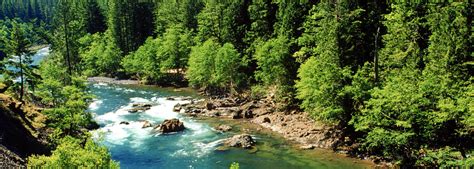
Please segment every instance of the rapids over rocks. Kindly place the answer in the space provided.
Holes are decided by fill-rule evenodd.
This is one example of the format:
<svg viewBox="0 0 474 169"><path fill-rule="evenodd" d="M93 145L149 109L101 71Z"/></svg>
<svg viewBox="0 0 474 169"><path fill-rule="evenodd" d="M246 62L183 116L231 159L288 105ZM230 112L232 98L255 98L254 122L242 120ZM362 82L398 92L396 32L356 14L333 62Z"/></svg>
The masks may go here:
<svg viewBox="0 0 474 169"><path fill-rule="evenodd" d="M241 168L279 169L312 168L369 168L371 167L362 161L345 157L326 150L302 151L293 147L280 137L271 134L257 133L250 133L257 143L254 149L228 148L222 148L225 139L242 133L238 131L239 126L233 126L232 131L226 132L218 131L212 128L213 120L200 120L183 116L173 111L173 105L180 103L185 103L191 101L179 99L179 97L186 97L201 98L193 90L177 90L147 86L129 85L118 85L99 83L94 83L90 85L91 92L97 96L88 109L95 114L95 120L100 124L101 128L93 132L96 139L110 149L113 159L119 161L122 168L170 168L174 169L189 168L209 169L216 168L228 168L232 162L238 162ZM187 128L183 131L163 134L153 129L165 120L177 118ZM137 104L152 104L146 110L135 112L129 112ZM165 99L171 96L178 97L178 99ZM144 127L147 122L151 124L152 128L148 124Z"/></svg>

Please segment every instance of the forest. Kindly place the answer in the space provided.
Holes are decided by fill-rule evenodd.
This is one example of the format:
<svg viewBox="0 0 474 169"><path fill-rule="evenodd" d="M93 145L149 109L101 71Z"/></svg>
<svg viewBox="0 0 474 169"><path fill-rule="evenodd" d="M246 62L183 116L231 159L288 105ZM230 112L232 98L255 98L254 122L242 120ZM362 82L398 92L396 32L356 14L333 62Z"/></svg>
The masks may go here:
<svg viewBox="0 0 474 169"><path fill-rule="evenodd" d="M359 146L351 153L380 157L401 167L468 168L474 166L474 88L473 84L474 52L473 8L470 0L451 2L414 2L341 0L335 1L291 0L236 0L232 1L196 0L1 0L0 5L0 61L0 91L25 104L33 104L45 109L40 112L48 117L43 124L51 129L47 138L51 153L43 155L31 155L27 161L28 167L62 168L67 167L83 167L118 168L119 164L114 161L106 148L94 142L89 130L97 126L87 108L94 96L88 91L87 77L105 76L120 79L135 79L146 85L181 87L192 87L210 96L243 97L241 93L251 93L246 97L261 98L271 95L280 111L299 110L309 113L312 119L341 129ZM37 66L30 66L33 47L50 44L51 54Z"/></svg>

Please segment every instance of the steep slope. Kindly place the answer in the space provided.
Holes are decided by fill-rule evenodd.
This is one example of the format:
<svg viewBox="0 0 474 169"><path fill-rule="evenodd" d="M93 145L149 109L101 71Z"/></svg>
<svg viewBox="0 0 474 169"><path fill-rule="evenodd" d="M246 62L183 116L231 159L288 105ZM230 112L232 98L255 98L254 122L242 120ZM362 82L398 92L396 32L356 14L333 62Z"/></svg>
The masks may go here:
<svg viewBox="0 0 474 169"><path fill-rule="evenodd" d="M0 168L7 167L13 167L24 166L27 157L32 154L46 154L50 152L47 146L44 135L42 135L40 131L45 129L42 123L44 121L45 117L36 110L33 106L26 104L21 104L15 101L8 96L0 93Z"/></svg>

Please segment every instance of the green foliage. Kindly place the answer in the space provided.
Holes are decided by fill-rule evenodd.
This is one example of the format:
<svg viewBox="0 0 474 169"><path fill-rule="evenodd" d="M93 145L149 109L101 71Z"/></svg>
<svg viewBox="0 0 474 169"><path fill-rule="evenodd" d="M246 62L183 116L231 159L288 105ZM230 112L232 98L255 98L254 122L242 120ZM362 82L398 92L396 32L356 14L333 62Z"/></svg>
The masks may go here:
<svg viewBox="0 0 474 169"><path fill-rule="evenodd" d="M156 27L154 32L161 36L168 28L176 26L184 27L191 30L197 29L197 20L195 16L199 13L203 6L202 2L199 0L187 0L181 1L169 0L159 1L155 10L155 23Z"/></svg>
<svg viewBox="0 0 474 169"><path fill-rule="evenodd" d="M417 165L437 167L462 166L458 161L462 158L459 152L465 152L472 149L473 135L472 127L467 123L472 115L472 87L472 83L467 74L465 65L468 55L467 51L469 42L464 37L468 36L465 11L467 7L465 3L453 3L446 5L434 5L429 8L429 13L425 15L427 23L422 23L423 19L412 6L392 5L393 11L386 16L387 20L385 24L388 29L388 34L384 35L385 46L380 52L383 81L379 86L370 91L370 97L366 102L361 112L353 116L352 123L357 131L367 132L363 142L363 147L366 151L379 154L398 160L403 164L414 165L415 160ZM422 31L421 29L424 24L428 25L430 33L428 50L421 48ZM428 149L426 153L420 157L415 154L420 149ZM450 146L445 149L438 149L444 146ZM365 93L363 96L357 98L367 98Z"/></svg>
<svg viewBox="0 0 474 169"><path fill-rule="evenodd" d="M267 93L267 91L266 87L259 85L254 85L256 86L252 86L250 90L251 94L250 92L251 97L250 95L251 98L256 100L259 99L263 98Z"/></svg>
<svg viewBox="0 0 474 169"><path fill-rule="evenodd" d="M290 45L288 40L285 37L281 36L274 39L269 40L263 44L257 49L254 57L257 62L258 68L255 73L255 77L265 85L269 86L270 85L282 86L287 85L290 83L288 78L290 74L287 65L288 58L291 58L289 49Z"/></svg>
<svg viewBox="0 0 474 169"><path fill-rule="evenodd" d="M124 68L126 72L135 74L138 78L147 81L159 80L162 78L162 74L159 63L162 61L156 56L157 50L161 43L161 39L154 39L148 38L142 46L136 51L124 57L121 64Z"/></svg>
<svg viewBox="0 0 474 169"><path fill-rule="evenodd" d="M53 15L52 11L56 5L57 0L41 0L43 1L33 0L20 1L16 0L4 0L0 2L0 19L13 18L19 18L25 21L34 19L38 19L47 22L51 21L52 15Z"/></svg>
<svg viewBox="0 0 474 169"><path fill-rule="evenodd" d="M421 156L420 160L417 161L416 165L421 166L433 168L439 167L440 168L458 168L469 167L474 165L474 157L472 157L472 152L468 155L471 157L463 158L461 152L457 151L450 147L444 147L436 150L426 149L424 148L419 151Z"/></svg>
<svg viewBox="0 0 474 169"><path fill-rule="evenodd" d="M188 78L191 85L202 87L208 87L227 88L233 89L237 87L241 82L242 76L238 70L243 64L239 54L236 50L232 44L226 43L222 47L212 39L209 39L201 45L193 48L190 55L188 71L187 70L186 77Z"/></svg>
<svg viewBox="0 0 474 169"><path fill-rule="evenodd" d="M381 49L380 54L380 62L382 77L384 72L388 72L393 69L398 69L404 67L416 67L420 58L420 47L417 42L421 37L419 30L421 26L420 20L423 19L418 15L414 9L404 5L397 5L393 4L392 7L392 12L384 16L385 18L384 24L387 28L387 34L383 35L384 48Z"/></svg>
<svg viewBox="0 0 474 169"><path fill-rule="evenodd" d="M107 24L108 31L110 31L112 39L121 51L123 55L127 55L131 52L136 50L153 32L153 12L152 14L153 3L149 1L123 0L109 0L107 6L108 7Z"/></svg>
<svg viewBox="0 0 474 169"><path fill-rule="evenodd" d="M55 61L52 59L47 59L41 62L39 71L41 76L42 81L39 85L35 95L41 98L44 104L51 104L52 106L56 106L60 104L61 100L60 99L64 97L61 93L62 87L64 86L63 81L66 74L66 70L58 64L55 64ZM54 58L53 56L49 58ZM51 54L55 55L56 53Z"/></svg>
<svg viewBox="0 0 474 169"><path fill-rule="evenodd" d="M239 54L232 44L226 42L217 52L217 54L214 59L215 68L215 72L213 76L213 80L215 84L221 87L229 86L231 88L235 88L240 82L242 76L239 72L239 68L243 65Z"/></svg>
<svg viewBox="0 0 474 169"><path fill-rule="evenodd" d="M193 44L191 32L188 31L180 27L172 27L167 29L162 38L162 43L158 47L156 55L163 62L159 64L162 72L166 72L170 70L175 70L179 74L186 67L188 60L189 53L191 52L191 47Z"/></svg>
<svg viewBox="0 0 474 169"><path fill-rule="evenodd" d="M188 64L188 69L186 75L187 79L188 79L190 84L194 86L199 86L206 87L213 84L211 83L212 79L212 75L215 67L214 56L216 56L216 53L219 48L219 44L212 39L209 39L202 44L197 46L193 47L191 52Z"/></svg>
<svg viewBox="0 0 474 169"><path fill-rule="evenodd" d="M356 29L360 21L356 20L363 10L357 8L352 9L346 4L337 4L339 7L334 7L329 3L321 3L312 9L305 25L307 27L302 37L299 39L300 43L306 45L297 53L299 61L305 61L301 66L298 72L298 77L301 79L296 83L297 93L297 98L303 100L301 107L319 119L331 122L347 122L350 118L351 109L350 102L344 88L348 85L347 82L351 75L350 69L359 65L345 61L352 60L356 60L353 52L358 38L352 36L350 30ZM315 55L306 60L305 55L313 54ZM314 49L311 44L317 44Z"/></svg>
<svg viewBox="0 0 474 169"><path fill-rule="evenodd" d="M131 73L138 77L138 78L147 82L159 82L163 80L169 75L181 76L185 69L188 61L189 54L191 51L191 47L193 44L191 33L180 27L172 27L167 29L163 36L155 39L148 38L145 43L138 50L126 56L122 61L122 65L127 73Z"/></svg>
<svg viewBox="0 0 474 169"><path fill-rule="evenodd" d="M245 32L247 25L244 24L247 22L246 13L247 7L245 1L241 0L220 2L211 0L205 1L205 5L201 12L197 15L198 27L198 31L197 38L199 42L203 42L210 38L214 38L221 44L228 43L232 43L238 51L243 51L244 44L243 41L246 32Z"/></svg>
<svg viewBox="0 0 474 169"><path fill-rule="evenodd" d="M81 46L85 46L81 48L80 54L82 65L84 66L83 71L86 76L94 76L102 74L112 75L117 74L117 71L120 67L121 53L117 46L112 39L110 32L106 31L104 34L98 33L92 35L88 34L80 39Z"/></svg>
<svg viewBox="0 0 474 169"><path fill-rule="evenodd" d="M235 162L233 162L229 168L230 169L239 169L240 167L239 168L239 163Z"/></svg>
<svg viewBox="0 0 474 169"><path fill-rule="evenodd" d="M54 63L57 61L48 59L40 65L41 82L36 90L35 95L41 98L42 103L50 106L41 112L48 116L47 125L50 127L58 129L62 133L67 134L65 135L79 136L83 134L81 129L89 127L93 122L91 113L85 111L88 107L88 105L93 97L91 94L87 93L87 87L83 78L79 77L72 77L71 84L65 86L64 81L66 74L66 69Z"/></svg>
<svg viewBox="0 0 474 169"><path fill-rule="evenodd" d="M187 0L183 1L163 0L158 2L125 0L98 1L106 11L108 31L104 32L102 11L95 2L88 0L75 1L51 0L39 3L28 1L24 4L5 0L0 2L0 18L14 16L33 18L38 15L37 6L41 6L41 17L47 17L48 7L43 6L54 1L55 13L53 28L52 55L40 68L42 81L34 93L41 98L50 119L49 126L57 128L51 137L56 142L65 135L84 136L80 130L88 125L91 119L89 114L84 112L89 98L82 81L75 79L75 74L117 76L128 75L150 83L155 83L180 80L184 74L192 86L234 93L236 88L251 86L251 97L258 99L266 96L291 106L296 91L296 98L301 100L300 107L319 120L338 124L350 138L360 144L362 153L382 156L403 165L426 167L456 167L473 163L472 152L474 141L474 88L472 84L472 6L467 2L429 3L425 2L407 3L376 1L370 2L348 1L283 1L279 0L243 1ZM12 33L12 21L1 21L0 35L3 40L0 44L0 57L5 51L8 56L19 55L11 46L28 46L27 41L40 42L32 29L26 29L18 34ZM11 73L5 77L7 86L19 86L11 81L17 75ZM4 41L14 36L21 37L17 44ZM18 5L17 11L6 9ZM34 5L31 10L25 4Z"/></svg>
<svg viewBox="0 0 474 169"><path fill-rule="evenodd" d="M88 139L84 141L67 136L67 137L61 139L60 143L54 151L53 151L51 156L39 156L33 155L28 158L28 167L31 168L119 168L119 164L111 159L111 156L106 148L102 146L96 144L92 139Z"/></svg>
<svg viewBox="0 0 474 169"><path fill-rule="evenodd" d="M9 26L3 25L2 31L5 36L0 37L0 41L8 57L4 59L2 65L6 66L10 69L4 68L6 73L1 73L12 78L20 77L19 89L15 89L13 89L19 96L20 101L24 101L23 98L26 89L25 84L26 78L33 79L33 73L31 67L28 65L32 62L31 58L32 52L30 48L32 44L31 40L27 34L29 30L32 31L32 24L26 23L21 23L17 20L11 20ZM14 88L18 85L13 85Z"/></svg>

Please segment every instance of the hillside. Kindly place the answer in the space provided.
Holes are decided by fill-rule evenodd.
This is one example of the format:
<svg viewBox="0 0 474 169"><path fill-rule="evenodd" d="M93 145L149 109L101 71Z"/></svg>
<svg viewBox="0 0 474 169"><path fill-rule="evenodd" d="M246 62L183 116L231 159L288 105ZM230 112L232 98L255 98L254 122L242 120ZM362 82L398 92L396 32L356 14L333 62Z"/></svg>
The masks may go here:
<svg viewBox="0 0 474 169"><path fill-rule="evenodd" d="M21 104L5 94L0 94L0 164L0 168L7 167L17 167L25 165L27 157L32 154L47 154L49 151L46 145L45 136L41 133L44 129L44 115L40 114L37 109L30 105L26 104Z"/></svg>

